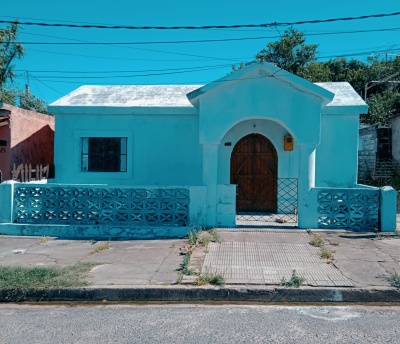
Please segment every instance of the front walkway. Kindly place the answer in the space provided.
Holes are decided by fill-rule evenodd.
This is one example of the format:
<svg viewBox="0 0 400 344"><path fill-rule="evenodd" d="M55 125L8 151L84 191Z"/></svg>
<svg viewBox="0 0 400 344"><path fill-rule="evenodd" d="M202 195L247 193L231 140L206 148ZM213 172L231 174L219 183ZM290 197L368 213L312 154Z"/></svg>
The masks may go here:
<svg viewBox="0 0 400 344"><path fill-rule="evenodd" d="M227 284L265 284L280 285L283 279L289 281L294 269L298 276L305 278L305 284L312 286L324 286L353 287L352 282L344 276L335 266L320 258L320 248L309 245L310 237L306 231L264 231L261 239L265 242L253 241L243 241L243 233L223 233L222 236L228 240L220 244L212 243L208 246L208 251L206 255L202 271L214 274L222 274L225 278ZM256 240L259 233L245 233L250 240Z"/></svg>

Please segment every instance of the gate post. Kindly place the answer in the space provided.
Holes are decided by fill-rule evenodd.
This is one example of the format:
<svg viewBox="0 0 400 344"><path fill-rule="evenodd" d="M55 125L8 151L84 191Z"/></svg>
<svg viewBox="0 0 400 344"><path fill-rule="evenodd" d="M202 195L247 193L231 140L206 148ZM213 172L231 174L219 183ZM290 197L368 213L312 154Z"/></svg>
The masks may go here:
<svg viewBox="0 0 400 344"><path fill-rule="evenodd" d="M380 215L380 228L382 232L393 232L396 230L397 220L397 192L391 186L380 187L380 203L379 207Z"/></svg>
<svg viewBox="0 0 400 344"><path fill-rule="evenodd" d="M211 226L216 225L216 218L217 188L218 157L218 148L219 144L213 143L204 143L203 146L203 185L207 186L206 204L207 214L207 221L206 225Z"/></svg>
<svg viewBox="0 0 400 344"><path fill-rule="evenodd" d="M0 223L12 223L13 218L14 200L14 182L5 182L0 185Z"/></svg>
<svg viewBox="0 0 400 344"><path fill-rule="evenodd" d="M315 187L315 166L316 144L299 144L299 161L298 184L298 226L301 228L317 228L318 224L318 220L315 216L315 209L312 209L312 203L310 199L310 192L313 187Z"/></svg>

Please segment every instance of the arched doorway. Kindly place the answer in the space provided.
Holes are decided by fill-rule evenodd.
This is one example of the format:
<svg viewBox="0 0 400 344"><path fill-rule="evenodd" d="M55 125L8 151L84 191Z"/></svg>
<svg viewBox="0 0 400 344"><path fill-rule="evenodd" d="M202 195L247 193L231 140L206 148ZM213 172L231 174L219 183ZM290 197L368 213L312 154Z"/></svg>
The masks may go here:
<svg viewBox="0 0 400 344"><path fill-rule="evenodd" d="M237 212L277 213L277 153L272 143L265 137L259 134L250 134L238 141L232 152L231 159L230 180L231 184L237 184L237 191L236 208Z"/></svg>

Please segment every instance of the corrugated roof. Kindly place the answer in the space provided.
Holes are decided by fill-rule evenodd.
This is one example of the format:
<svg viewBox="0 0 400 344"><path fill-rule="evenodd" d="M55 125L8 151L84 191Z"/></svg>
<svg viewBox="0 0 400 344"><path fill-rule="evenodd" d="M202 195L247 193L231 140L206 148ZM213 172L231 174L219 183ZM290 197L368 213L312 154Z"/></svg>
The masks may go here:
<svg viewBox="0 0 400 344"><path fill-rule="evenodd" d="M203 85L122 85L120 86L82 86L65 96L50 104L50 106L83 106L138 107L193 107L185 95Z"/></svg>

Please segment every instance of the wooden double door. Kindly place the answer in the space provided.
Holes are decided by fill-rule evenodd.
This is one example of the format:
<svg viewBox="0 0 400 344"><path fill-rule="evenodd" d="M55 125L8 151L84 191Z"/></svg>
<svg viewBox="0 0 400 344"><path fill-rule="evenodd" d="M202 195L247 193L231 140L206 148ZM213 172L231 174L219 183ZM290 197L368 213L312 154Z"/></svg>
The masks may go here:
<svg viewBox="0 0 400 344"><path fill-rule="evenodd" d="M272 143L265 137L259 134L251 134L242 138L235 146L232 152L231 159L231 170L230 180L231 184L237 184L237 191L236 208L237 212L264 213L276 213L277 209L277 153Z"/></svg>

